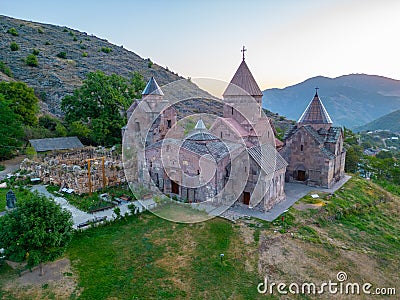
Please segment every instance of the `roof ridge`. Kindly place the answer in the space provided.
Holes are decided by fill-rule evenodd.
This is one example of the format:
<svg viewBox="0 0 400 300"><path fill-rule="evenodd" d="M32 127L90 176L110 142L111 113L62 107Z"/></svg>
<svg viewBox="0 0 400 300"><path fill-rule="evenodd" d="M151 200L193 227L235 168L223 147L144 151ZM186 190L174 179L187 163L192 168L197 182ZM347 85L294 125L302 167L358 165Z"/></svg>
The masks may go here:
<svg viewBox="0 0 400 300"><path fill-rule="evenodd" d="M263 96L262 92L252 74L249 68L243 59L231 80L228 86L224 92L222 96L242 95L244 90L248 94L252 96Z"/></svg>
<svg viewBox="0 0 400 300"><path fill-rule="evenodd" d="M305 110L302 114L298 121L299 124L331 124L333 123L327 111L319 97L317 93L315 95L308 105Z"/></svg>
<svg viewBox="0 0 400 300"><path fill-rule="evenodd" d="M151 76L151 77L147 83L145 88L142 93L143 96L152 94L153 95L159 95L163 96L164 95L161 89L155 79L154 76Z"/></svg>

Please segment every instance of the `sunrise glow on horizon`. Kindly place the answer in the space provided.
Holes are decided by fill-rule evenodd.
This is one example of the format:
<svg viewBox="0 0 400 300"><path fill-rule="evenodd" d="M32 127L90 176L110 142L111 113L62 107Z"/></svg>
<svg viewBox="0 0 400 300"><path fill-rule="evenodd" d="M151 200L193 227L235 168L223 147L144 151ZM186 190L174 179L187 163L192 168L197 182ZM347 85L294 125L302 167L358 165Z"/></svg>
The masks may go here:
<svg viewBox="0 0 400 300"><path fill-rule="evenodd" d="M203 77L229 81L241 62L241 49L244 44L247 48L246 61L254 76L262 89L275 87L281 88L299 83L311 77L319 76L334 77L354 73L362 73L400 79L400 61L397 56L400 51L400 43L397 38L400 27L400 1L347 1L337 0L317 1L313 0L297 1L254 1L244 2L235 0L229 1L122 1L69 1L64 5L55 5L53 0L37 1L31 6L30 1L20 0L2 0L0 14L28 20L66 26L104 38L117 45L121 45L144 58L149 58L156 63L173 71L184 77Z"/></svg>

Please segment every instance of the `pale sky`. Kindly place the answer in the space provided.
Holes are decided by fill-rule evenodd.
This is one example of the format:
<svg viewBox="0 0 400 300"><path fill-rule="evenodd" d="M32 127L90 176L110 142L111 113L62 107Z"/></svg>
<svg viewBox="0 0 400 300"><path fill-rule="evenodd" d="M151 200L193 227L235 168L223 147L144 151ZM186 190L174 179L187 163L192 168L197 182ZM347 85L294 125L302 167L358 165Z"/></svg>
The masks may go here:
<svg viewBox="0 0 400 300"><path fill-rule="evenodd" d="M241 61L241 49L244 44L247 48L246 61L262 90L273 87L285 87L319 75L333 77L353 73L364 73L400 79L400 0L282 0L278 1L208 0L196 1L172 0L168 1L156 0L140 1L118 0L70 0L66 1L48 0L0 0L0 14L28 20L65 26L92 34L124 47L185 77L204 77L226 81L230 80Z"/></svg>

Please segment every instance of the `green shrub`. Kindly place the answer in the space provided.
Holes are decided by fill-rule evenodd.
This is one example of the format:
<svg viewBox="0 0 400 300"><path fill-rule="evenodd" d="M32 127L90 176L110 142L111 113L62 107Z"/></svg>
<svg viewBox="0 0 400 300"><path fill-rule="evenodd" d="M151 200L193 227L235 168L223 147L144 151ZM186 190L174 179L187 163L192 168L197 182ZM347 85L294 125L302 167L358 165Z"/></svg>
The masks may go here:
<svg viewBox="0 0 400 300"><path fill-rule="evenodd" d="M38 65L38 61L37 57L33 54L30 54L26 57L25 62L28 66L30 66L37 67Z"/></svg>
<svg viewBox="0 0 400 300"><path fill-rule="evenodd" d="M69 31L69 35L72 36L76 35L71 31Z"/></svg>
<svg viewBox="0 0 400 300"><path fill-rule="evenodd" d="M4 73L5 74L10 77L13 77L12 71L10 69L3 61L0 61L0 72Z"/></svg>
<svg viewBox="0 0 400 300"><path fill-rule="evenodd" d="M68 32L68 30L69 29L65 28L64 27L63 32Z"/></svg>
<svg viewBox="0 0 400 300"><path fill-rule="evenodd" d="M153 64L153 63L149 58L148 60L148 68L151 68Z"/></svg>
<svg viewBox="0 0 400 300"><path fill-rule="evenodd" d="M86 46L81 44L80 47L80 49L86 49L87 47Z"/></svg>
<svg viewBox="0 0 400 300"><path fill-rule="evenodd" d="M38 33L43 34L44 32L42 28L38 28Z"/></svg>
<svg viewBox="0 0 400 300"><path fill-rule="evenodd" d="M16 29L15 28L11 28L9 29L8 29L7 33L8 33L14 36L18 36L19 35Z"/></svg>
<svg viewBox="0 0 400 300"><path fill-rule="evenodd" d="M36 56L38 55L40 51L36 49L33 49L32 54Z"/></svg>
<svg viewBox="0 0 400 300"><path fill-rule="evenodd" d="M112 52L112 49L108 47L103 47L102 46L101 51L105 53L109 53Z"/></svg>
<svg viewBox="0 0 400 300"><path fill-rule="evenodd" d="M11 41L10 46L11 51L17 51L19 50L19 46L16 42L12 42Z"/></svg>
<svg viewBox="0 0 400 300"><path fill-rule="evenodd" d="M67 53L65 52L61 52L56 55L56 56L62 59L66 59L67 57Z"/></svg>
<svg viewBox="0 0 400 300"><path fill-rule="evenodd" d="M87 52L83 52L82 55L82 57L87 57L88 56Z"/></svg>
<svg viewBox="0 0 400 300"><path fill-rule="evenodd" d="M77 37L75 36L74 35L73 41L77 41Z"/></svg>
<svg viewBox="0 0 400 300"><path fill-rule="evenodd" d="M47 41L46 40L45 45L51 45L51 43Z"/></svg>

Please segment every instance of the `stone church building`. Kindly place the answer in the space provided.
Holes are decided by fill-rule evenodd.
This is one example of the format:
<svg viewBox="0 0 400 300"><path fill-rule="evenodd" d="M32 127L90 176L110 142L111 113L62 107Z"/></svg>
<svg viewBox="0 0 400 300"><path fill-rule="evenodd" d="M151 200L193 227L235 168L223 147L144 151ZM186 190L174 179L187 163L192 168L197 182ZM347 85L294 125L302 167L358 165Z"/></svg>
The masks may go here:
<svg viewBox="0 0 400 300"><path fill-rule="evenodd" d="M177 109L164 96L163 92L153 77L148 82L142 94L142 99L134 102L127 112L129 121L127 126L123 128L124 139L141 140L140 147L130 165L134 180L148 187L193 203L208 201L224 201L220 195L227 195L237 203L262 210L268 210L278 203L286 199L284 188L286 181L329 187L344 174L344 166L343 133L341 128L332 127L332 122L317 94L311 102L297 124L286 134L284 143L276 139L276 132L271 120L262 113L262 92L246 63L243 54L243 59L222 97L223 107L222 117L217 117L208 130L202 120L198 119L195 129L188 134L174 132L178 119ZM141 127L144 124L151 124L149 131L144 133Z"/></svg>
<svg viewBox="0 0 400 300"><path fill-rule="evenodd" d="M154 186L165 194L174 194L178 197L193 202L209 201L220 194L222 189L241 204L266 210L285 199L284 186L287 163L276 150L275 145L281 146L283 144L274 137L276 133L270 120L262 114L262 93L243 57L242 61L223 95L223 116L216 118L208 130L200 118L194 130L185 136L170 134L178 120L176 109L164 98L164 94L153 76L149 81L142 94L142 100L134 102L127 112L129 119L137 108L141 110L136 120L130 120L128 133L138 139L145 140L143 150L143 161L139 159L133 168L137 168L137 181L149 187ZM159 115L152 124L148 134L144 137L140 131L145 118L151 119ZM239 192L235 193L235 186L243 186ZM212 174L207 174L207 170L213 170Z"/></svg>
<svg viewBox="0 0 400 300"><path fill-rule="evenodd" d="M304 183L311 186L317 186L329 188L336 182L340 180L344 175L345 157L346 153L342 143L344 138L342 128L332 126L332 121L320 99L316 87L316 92L314 97L298 121L297 124L288 130L284 137L284 146L279 152L289 164L287 168L285 177L287 182L297 182Z"/></svg>

